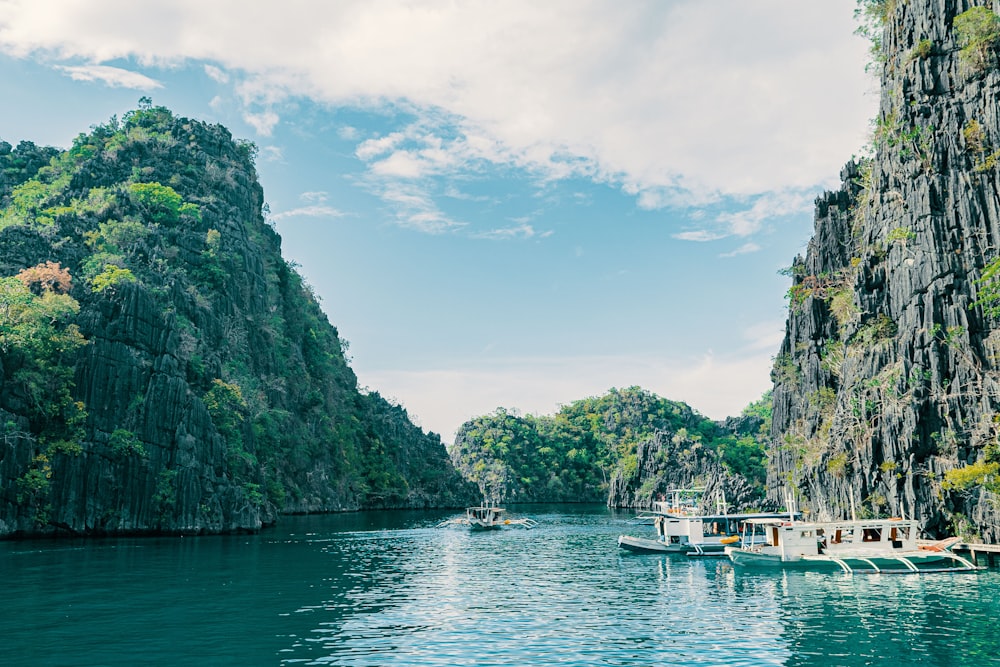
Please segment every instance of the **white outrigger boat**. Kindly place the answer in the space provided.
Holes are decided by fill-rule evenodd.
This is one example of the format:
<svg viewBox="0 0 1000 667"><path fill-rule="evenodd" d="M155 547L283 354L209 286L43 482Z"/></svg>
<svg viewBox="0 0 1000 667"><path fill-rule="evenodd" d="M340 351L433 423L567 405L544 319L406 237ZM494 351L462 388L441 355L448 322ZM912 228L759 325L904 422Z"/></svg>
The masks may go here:
<svg viewBox="0 0 1000 667"><path fill-rule="evenodd" d="M437 527L443 527L451 525L460 525L467 526L473 531L497 530L507 527L523 527L529 529L536 526L537 522L529 518L510 518L506 516L506 509L486 503L484 505L466 508L466 515L443 521Z"/></svg>
<svg viewBox="0 0 1000 667"><path fill-rule="evenodd" d="M739 542L744 522L750 519L792 518L788 513L756 513L728 514L725 510L725 499L720 496L716 514L699 514L697 510L699 497L705 490L698 488L688 489L675 489L668 491L670 499L654 502L652 513L638 516L643 521L651 519L656 531L655 539L621 535L617 538L619 547L632 552L645 553L683 554L691 556L714 556L725 557L725 547Z"/></svg>
<svg viewBox="0 0 1000 667"><path fill-rule="evenodd" d="M916 521L898 518L817 522L792 521L787 519L750 519L746 521L740 544L727 546L724 551L736 566L777 567L822 571L842 571L848 573L904 573L965 572L984 569L949 551L960 539L951 538L937 542L918 541L919 527Z"/></svg>

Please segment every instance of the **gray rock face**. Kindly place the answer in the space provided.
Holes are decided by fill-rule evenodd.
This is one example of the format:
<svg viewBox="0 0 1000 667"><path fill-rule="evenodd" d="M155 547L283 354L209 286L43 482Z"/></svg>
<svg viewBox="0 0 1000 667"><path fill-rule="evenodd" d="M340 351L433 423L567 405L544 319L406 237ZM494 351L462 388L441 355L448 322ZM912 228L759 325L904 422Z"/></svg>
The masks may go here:
<svg viewBox="0 0 1000 667"><path fill-rule="evenodd" d="M769 492L776 503L794 492L803 508L820 518L867 514L918 517L930 536L958 530L970 538L1000 541L996 497L979 487L958 494L942 486L945 471L983 460L986 447L996 443L1000 422L999 323L976 304L984 267L998 257L1000 238L1000 73L995 56L980 70L963 61L953 21L972 4L959 0L896 0L886 23L881 98L873 159L844 167L841 190L825 194L816 201L815 232L804 257L795 259L786 334L772 374L775 383Z"/></svg>
<svg viewBox="0 0 1000 667"><path fill-rule="evenodd" d="M724 498L729 511L741 511L761 508L761 494L741 475L731 473L720 463L717 456L683 431L664 429L655 432L651 437L640 442L636 448L637 465L634 470L619 467L614 470L610 481L607 505L611 507L644 509L672 489L703 487L705 491L701 500L701 511L716 512L719 498ZM742 420L734 419L732 425L738 425Z"/></svg>
<svg viewBox="0 0 1000 667"><path fill-rule="evenodd" d="M697 445L685 438L678 438L676 432L662 430L654 433L652 437L639 443L636 448L637 466L635 470L616 469L610 479L608 498L608 507L647 508L662 494L671 489L691 487L696 479L703 479L710 466L709 459L705 452L692 451L692 446Z"/></svg>

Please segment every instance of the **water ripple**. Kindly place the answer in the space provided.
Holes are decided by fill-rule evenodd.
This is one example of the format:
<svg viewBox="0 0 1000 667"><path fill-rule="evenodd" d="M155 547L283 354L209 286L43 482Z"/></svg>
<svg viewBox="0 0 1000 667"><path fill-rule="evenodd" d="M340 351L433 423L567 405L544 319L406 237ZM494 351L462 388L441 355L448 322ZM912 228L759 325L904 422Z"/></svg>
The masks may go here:
<svg viewBox="0 0 1000 667"><path fill-rule="evenodd" d="M0 543L5 606L0 622L4 664L113 666L147 664L407 666L638 665L836 667L879 665L932 667L998 664L1000 641L993 622L1000 614L1000 572L920 577L736 571L726 560L624 555L615 543L618 533L651 531L603 508L560 508L534 514L539 528L472 534L460 529L434 529L445 513L391 513L287 518L278 529L258 535L199 539L90 541L82 544Z"/></svg>

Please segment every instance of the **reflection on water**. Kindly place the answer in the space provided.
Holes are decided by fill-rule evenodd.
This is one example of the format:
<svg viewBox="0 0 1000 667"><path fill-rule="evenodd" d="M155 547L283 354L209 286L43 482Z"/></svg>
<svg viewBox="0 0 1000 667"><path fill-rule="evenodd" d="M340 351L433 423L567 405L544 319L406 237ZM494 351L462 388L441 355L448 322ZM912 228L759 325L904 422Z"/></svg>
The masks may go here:
<svg viewBox="0 0 1000 667"><path fill-rule="evenodd" d="M896 667L923 665L977 665L1000 664L1000 643L993 628L1000 608L998 601L998 580L996 572L922 576L823 576L817 573L787 573L780 576L780 598L787 601L781 617L785 635L795 652L787 665L813 665L833 663L847 667L857 665L890 664Z"/></svg>
<svg viewBox="0 0 1000 667"><path fill-rule="evenodd" d="M171 664L350 665L825 665L996 665L1000 640L991 627L1000 610L1000 577L996 571L963 575L886 576L736 571L726 560L626 555L615 545L618 533L651 531L629 524L630 516L595 507L553 506L519 509L541 522L537 529L477 533L433 527L448 513L417 512L286 518L278 529L253 536L88 541L0 543L4 612L0 617L0 639L6 664L97 665Z"/></svg>

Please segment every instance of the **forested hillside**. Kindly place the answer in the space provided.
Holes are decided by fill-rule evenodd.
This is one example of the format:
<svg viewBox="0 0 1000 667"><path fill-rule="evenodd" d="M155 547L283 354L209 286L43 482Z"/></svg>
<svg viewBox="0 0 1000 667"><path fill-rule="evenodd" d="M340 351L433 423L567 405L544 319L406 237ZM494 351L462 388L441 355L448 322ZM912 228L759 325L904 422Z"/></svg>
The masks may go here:
<svg viewBox="0 0 1000 667"><path fill-rule="evenodd" d="M361 393L343 354L342 341L302 279L280 255L280 239L261 214L265 200L254 169L255 146L234 140L225 128L174 116L168 109L147 105L78 136L67 151L0 142L0 419L0 536L63 531L74 533L209 532L259 528L283 512L329 511L373 507L414 507L463 505L476 494L454 471L439 436L413 426L405 411L374 393Z"/></svg>
<svg viewBox="0 0 1000 667"><path fill-rule="evenodd" d="M763 500L765 475L764 444L758 439L770 422L770 395L746 410L744 417L720 425L700 415L685 404L663 399L637 386L570 403L553 416L519 416L503 409L467 422L460 428L450 454L460 472L477 484L486 499L528 502L533 501L604 502L617 507L643 507L669 488L699 484L724 488L733 507L757 506Z"/></svg>

